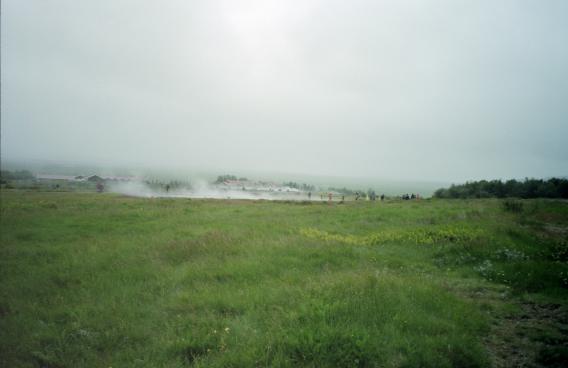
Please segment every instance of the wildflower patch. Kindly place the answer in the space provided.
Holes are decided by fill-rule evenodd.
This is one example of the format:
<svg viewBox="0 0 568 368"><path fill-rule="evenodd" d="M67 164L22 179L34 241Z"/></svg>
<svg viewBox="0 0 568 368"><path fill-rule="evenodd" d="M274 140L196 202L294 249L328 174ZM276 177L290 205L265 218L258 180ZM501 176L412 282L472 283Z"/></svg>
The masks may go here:
<svg viewBox="0 0 568 368"><path fill-rule="evenodd" d="M421 228L406 230L385 230L380 232L362 236L335 234L313 228L301 228L299 233L307 238L321 240L328 242L338 242L353 245L374 245L392 242L409 242L419 244L430 245L440 243L463 243L472 241L480 238L484 235L481 230L462 227L445 227L432 229Z"/></svg>

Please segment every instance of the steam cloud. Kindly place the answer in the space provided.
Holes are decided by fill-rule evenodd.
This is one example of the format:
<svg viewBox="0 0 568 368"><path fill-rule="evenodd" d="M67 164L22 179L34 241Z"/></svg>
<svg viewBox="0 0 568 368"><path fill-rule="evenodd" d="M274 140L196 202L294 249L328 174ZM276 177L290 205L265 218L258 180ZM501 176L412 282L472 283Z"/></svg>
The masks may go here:
<svg viewBox="0 0 568 368"><path fill-rule="evenodd" d="M238 199L261 200L295 200L300 201L309 199L308 194L304 192L271 191L249 190L222 188L210 185L204 181L198 181L193 184L191 189L185 188L173 188L168 191L155 189L144 183L139 181L131 181L127 182L120 182L108 184L107 189L108 191L129 196L149 198L198 198L221 199ZM319 195L312 194L312 200L320 200Z"/></svg>

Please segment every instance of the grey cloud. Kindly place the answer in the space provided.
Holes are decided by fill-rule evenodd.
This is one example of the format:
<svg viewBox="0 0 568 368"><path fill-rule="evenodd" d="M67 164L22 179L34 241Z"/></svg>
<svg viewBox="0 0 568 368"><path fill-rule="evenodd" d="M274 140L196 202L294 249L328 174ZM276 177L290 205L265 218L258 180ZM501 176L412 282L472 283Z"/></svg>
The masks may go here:
<svg viewBox="0 0 568 368"><path fill-rule="evenodd" d="M207 167L230 170L259 170L401 179L450 180L567 175L568 147L563 143L567 135L568 57L568 3L561 1L325 1L92 1L3 1L2 7L2 160L44 159L180 167Z"/></svg>

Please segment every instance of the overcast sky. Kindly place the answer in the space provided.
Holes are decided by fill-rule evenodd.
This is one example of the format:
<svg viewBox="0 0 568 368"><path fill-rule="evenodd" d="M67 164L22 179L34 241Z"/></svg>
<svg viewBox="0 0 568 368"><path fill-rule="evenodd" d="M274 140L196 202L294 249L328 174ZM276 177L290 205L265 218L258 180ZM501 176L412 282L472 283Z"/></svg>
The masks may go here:
<svg viewBox="0 0 568 368"><path fill-rule="evenodd" d="M265 170L296 173L440 181L568 175L568 1L564 0L429 0L367 0L149 1L3 0L1 11L1 151L3 160L46 160L106 164L239 170Z"/></svg>

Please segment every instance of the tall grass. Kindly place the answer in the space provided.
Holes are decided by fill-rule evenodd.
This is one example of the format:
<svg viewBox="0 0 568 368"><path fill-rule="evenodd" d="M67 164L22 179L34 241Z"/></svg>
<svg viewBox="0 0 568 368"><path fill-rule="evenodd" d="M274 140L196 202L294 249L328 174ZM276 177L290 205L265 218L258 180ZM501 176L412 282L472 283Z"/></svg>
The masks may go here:
<svg viewBox="0 0 568 368"><path fill-rule="evenodd" d="M42 193L1 192L0 301L0 366L13 367L186 367L239 367L262 366L287 367L489 367L487 339L495 314L527 295L562 303L566 295L565 243L549 226L562 230L568 223L567 204L560 202L526 203L535 211L505 212L497 200L354 203L338 205L242 201L139 199L106 194ZM493 297L489 290L496 290L500 297Z"/></svg>

